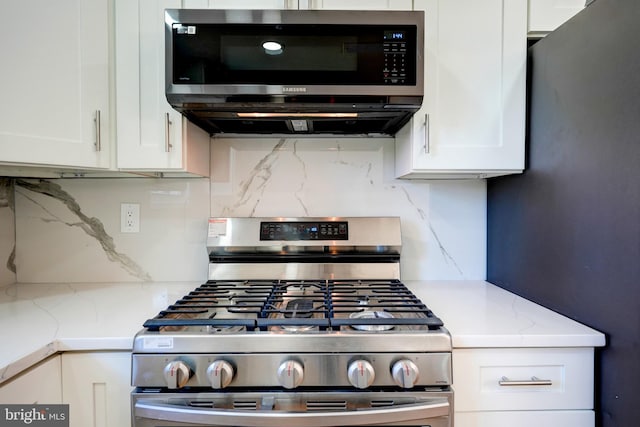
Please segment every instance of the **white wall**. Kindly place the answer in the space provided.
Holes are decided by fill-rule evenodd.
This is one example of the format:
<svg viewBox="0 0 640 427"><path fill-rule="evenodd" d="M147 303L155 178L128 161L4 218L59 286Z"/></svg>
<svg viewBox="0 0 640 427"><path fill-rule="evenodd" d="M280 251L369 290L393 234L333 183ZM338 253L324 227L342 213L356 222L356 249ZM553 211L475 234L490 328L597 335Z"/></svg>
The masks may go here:
<svg viewBox="0 0 640 427"><path fill-rule="evenodd" d="M205 280L207 259L205 244L207 217L212 216L318 216L398 215L402 218L403 236L402 273L404 279L485 279L486 253L486 186L484 181L406 181L393 179L393 139L343 139L234 139L214 139L212 143L212 178L164 179L135 178L115 179L16 180L15 199L16 225L16 262L18 282L93 282ZM120 233L120 206L122 202L141 204L141 229L139 234Z"/></svg>

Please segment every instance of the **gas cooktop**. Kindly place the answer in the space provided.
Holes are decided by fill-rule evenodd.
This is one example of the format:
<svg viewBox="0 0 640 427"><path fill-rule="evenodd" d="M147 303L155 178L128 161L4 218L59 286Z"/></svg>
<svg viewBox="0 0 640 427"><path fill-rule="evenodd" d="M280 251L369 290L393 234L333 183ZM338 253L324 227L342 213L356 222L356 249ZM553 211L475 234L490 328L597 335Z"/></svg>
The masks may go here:
<svg viewBox="0 0 640 427"><path fill-rule="evenodd" d="M141 388L196 389L201 390L270 388L274 387L334 390L338 387L361 389L372 387L421 388L434 387L439 394L451 384L451 338L443 323L400 279L401 232L399 218L375 217L279 218L210 218L207 238L209 261L208 280L147 321L134 339L132 355L132 383Z"/></svg>
<svg viewBox="0 0 640 427"><path fill-rule="evenodd" d="M146 330L173 333L181 331L213 333L252 333L258 331L291 332L318 331L383 332L391 334L397 332L439 330L444 323L399 280L223 280L211 280L195 289L159 313L155 318L147 320L144 324Z"/></svg>

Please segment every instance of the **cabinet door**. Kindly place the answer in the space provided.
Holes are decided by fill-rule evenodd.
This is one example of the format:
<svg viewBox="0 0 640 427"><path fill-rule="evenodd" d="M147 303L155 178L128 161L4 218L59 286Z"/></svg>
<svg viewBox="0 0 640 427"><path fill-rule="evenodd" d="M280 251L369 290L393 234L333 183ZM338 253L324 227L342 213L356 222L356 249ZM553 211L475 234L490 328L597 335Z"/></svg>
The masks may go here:
<svg viewBox="0 0 640 427"><path fill-rule="evenodd" d="M593 427L595 423L594 411L524 411L472 412L460 413L456 412L454 416L456 427L542 427Z"/></svg>
<svg viewBox="0 0 640 427"><path fill-rule="evenodd" d="M303 0L299 2L300 4L300 8L311 9L342 10L411 10L412 6L411 0L369 0L365 2L356 0Z"/></svg>
<svg viewBox="0 0 640 427"><path fill-rule="evenodd" d="M116 45L117 59L116 63L117 121L117 163L119 169L134 170L191 172L197 175L208 176L209 140L208 134L195 126L191 126L179 113L170 106L165 97L165 53L164 8L181 8L181 0L116 0Z"/></svg>
<svg viewBox="0 0 640 427"><path fill-rule="evenodd" d="M2 59L0 70L0 91L4 100L0 103L0 162L10 162L45 165L55 165L88 168L106 168L110 167L109 130L110 117L109 106L109 0L69 0L52 2L48 0L23 0L3 3L3 23L0 27L0 52Z"/></svg>
<svg viewBox="0 0 640 427"><path fill-rule="evenodd" d="M4 384L0 385L0 403L5 404L62 404L61 375L60 356L54 356L41 363L33 368Z"/></svg>
<svg viewBox="0 0 640 427"><path fill-rule="evenodd" d="M554 30L584 8L585 4L585 0L529 0L528 9L528 31L530 36L542 36Z"/></svg>
<svg viewBox="0 0 640 427"><path fill-rule="evenodd" d="M297 8L297 0L295 5L291 5L292 0L183 0L183 6L181 7L195 9L200 8L204 9L208 8L213 9L276 9Z"/></svg>
<svg viewBox="0 0 640 427"><path fill-rule="evenodd" d="M130 375L131 357L129 352L105 352L75 353L71 352L62 354L62 388L63 402L69 404L70 418L70 427L98 426L105 427L120 427L130 425L131 420L130 409L130 395L132 388L130 384Z"/></svg>
<svg viewBox="0 0 640 427"><path fill-rule="evenodd" d="M527 8L526 0L415 0L415 9L425 10L425 94L422 108L396 136L396 176L401 177L476 176L480 177L518 172L524 168L525 90L526 76L526 30Z"/></svg>

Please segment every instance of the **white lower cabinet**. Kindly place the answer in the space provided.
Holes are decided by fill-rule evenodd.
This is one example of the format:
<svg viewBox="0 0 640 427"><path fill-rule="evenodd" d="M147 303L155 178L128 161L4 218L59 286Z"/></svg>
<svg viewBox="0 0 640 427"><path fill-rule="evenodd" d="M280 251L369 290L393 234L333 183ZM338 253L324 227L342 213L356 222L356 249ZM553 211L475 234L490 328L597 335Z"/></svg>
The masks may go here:
<svg viewBox="0 0 640 427"><path fill-rule="evenodd" d="M456 412L454 420L456 427L552 427L586 427L594 425L594 415L592 411L517 411L511 412L501 411L499 412L474 412L460 413Z"/></svg>
<svg viewBox="0 0 640 427"><path fill-rule="evenodd" d="M85 427L89 426L104 427L118 427L129 426L131 422L130 403L130 395L132 388L130 384L131 356L129 352L92 352L82 353L70 352L62 354L62 391L63 403L69 403L70 427Z"/></svg>
<svg viewBox="0 0 640 427"><path fill-rule="evenodd" d="M594 369L593 348L502 348L498 349L453 349L453 383L455 399L455 427L504 427L516 425L521 427L532 426L592 427L594 423L593 401L594 385Z"/></svg>
<svg viewBox="0 0 640 427"><path fill-rule="evenodd" d="M39 364L7 382L0 385L0 403L5 404L58 404L63 403L62 399L61 380L61 357L57 355L44 361Z"/></svg>

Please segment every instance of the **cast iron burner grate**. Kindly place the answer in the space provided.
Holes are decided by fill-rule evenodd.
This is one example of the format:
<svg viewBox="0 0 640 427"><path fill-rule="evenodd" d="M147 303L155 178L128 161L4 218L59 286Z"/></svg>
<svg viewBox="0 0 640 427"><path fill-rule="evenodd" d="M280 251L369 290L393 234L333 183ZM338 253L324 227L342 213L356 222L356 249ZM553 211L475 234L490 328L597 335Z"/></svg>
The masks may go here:
<svg viewBox="0 0 640 427"><path fill-rule="evenodd" d="M259 281L208 281L180 299L152 319L147 320L144 325L149 331L175 331L181 328L200 327L221 331L230 330L248 332L257 330L266 331L273 327L292 328L312 327L322 331L338 331L347 328L356 331L391 331L397 329L437 330L443 326L443 322L399 280L361 280L273 281L263 280Z"/></svg>

